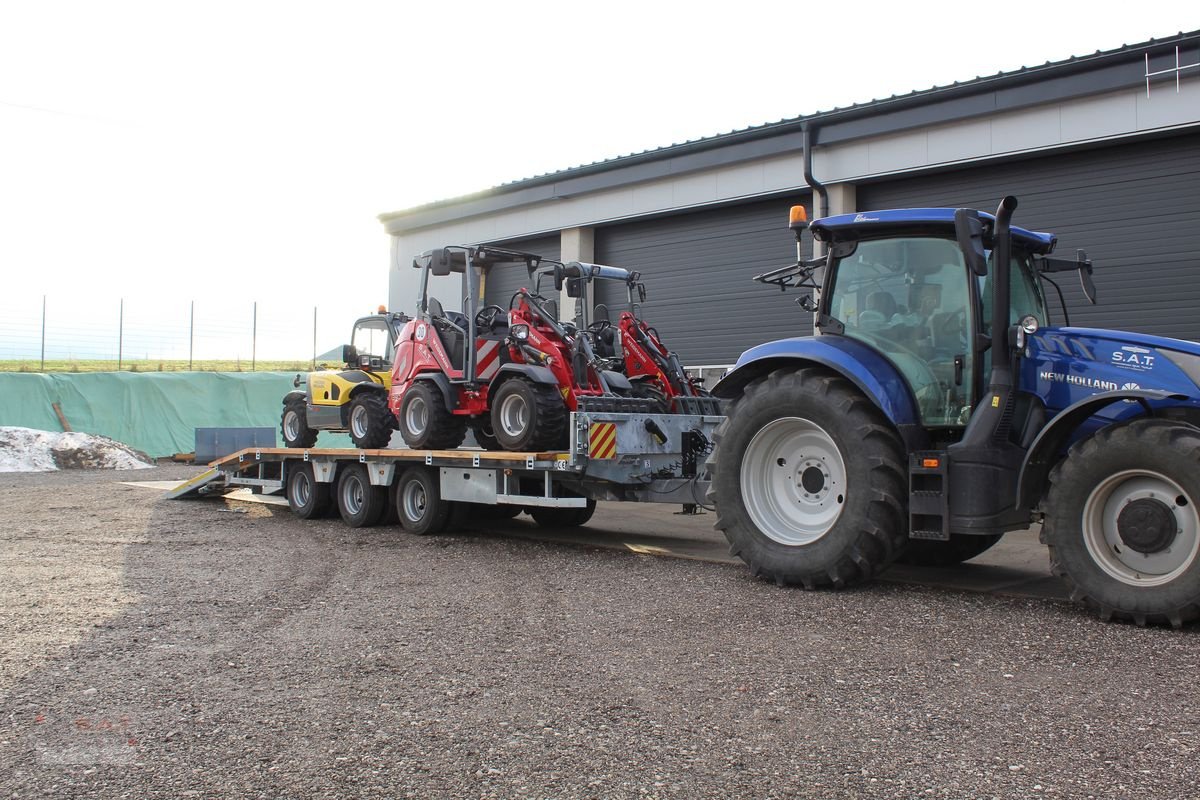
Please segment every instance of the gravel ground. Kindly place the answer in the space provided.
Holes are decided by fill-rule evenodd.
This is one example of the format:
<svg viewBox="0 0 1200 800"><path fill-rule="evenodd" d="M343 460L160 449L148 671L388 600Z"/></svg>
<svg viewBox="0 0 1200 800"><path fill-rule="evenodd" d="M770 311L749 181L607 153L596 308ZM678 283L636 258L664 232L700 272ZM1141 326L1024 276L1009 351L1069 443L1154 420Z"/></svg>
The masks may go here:
<svg viewBox="0 0 1200 800"><path fill-rule="evenodd" d="M72 472L0 477L0 797L411 797L415 798L1196 797L1200 712L1196 633L1101 623L1067 605L883 584L840 593L804 593L757 582L742 568L540 543L477 532L418 539L393 528L353 531L336 520L304 522L264 505L162 501L155 492L114 482L190 476L194 469L164 468L136 473Z"/></svg>

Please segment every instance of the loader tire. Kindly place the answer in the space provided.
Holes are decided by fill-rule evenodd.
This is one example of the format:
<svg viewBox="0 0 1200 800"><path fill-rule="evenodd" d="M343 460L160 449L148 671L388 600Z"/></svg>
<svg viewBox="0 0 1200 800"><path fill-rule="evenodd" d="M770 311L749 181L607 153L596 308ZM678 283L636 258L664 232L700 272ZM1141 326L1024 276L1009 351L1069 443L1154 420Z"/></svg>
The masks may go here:
<svg viewBox="0 0 1200 800"><path fill-rule="evenodd" d="M844 378L821 368L783 368L750 382L714 435L716 445L708 463L713 476L709 497L716 502L717 528L723 531L731 546L731 553L745 560L754 575L784 585L842 588L875 577L902 552L906 539L905 451L899 436L877 408Z"/></svg>
<svg viewBox="0 0 1200 800"><path fill-rule="evenodd" d="M516 377L503 382L490 399L493 432L502 448L511 451L536 451L557 448L568 435L566 407L555 386L535 383L522 377Z"/></svg>
<svg viewBox="0 0 1200 800"><path fill-rule="evenodd" d="M1169 623L1176 628L1200 616L1200 429L1169 420L1141 418L1124 424L1112 425L1073 445L1064 459L1051 471L1041 540L1048 545L1052 572L1067 581L1073 600L1081 601L1107 621L1114 618L1132 621L1138 625Z"/></svg>
<svg viewBox="0 0 1200 800"><path fill-rule="evenodd" d="M286 487L286 499L291 510L298 518L307 520L325 516L330 506L330 484L320 483L315 480L311 463L296 460L287 462L288 473Z"/></svg>
<svg viewBox="0 0 1200 800"><path fill-rule="evenodd" d="M969 560L985 552L1000 541L1002 534L990 535L975 535L951 534L949 541L909 540L898 562L918 566L943 567L953 566Z"/></svg>
<svg viewBox="0 0 1200 800"><path fill-rule="evenodd" d="M455 416L446 406L440 391L429 380L417 380L405 391L401 402L399 426L403 438L409 447L416 449L452 449L460 446L466 435L466 421L461 417Z"/></svg>
<svg viewBox="0 0 1200 800"><path fill-rule="evenodd" d="M630 396L637 398L651 400L655 404L652 413L666 414L671 411L671 402L663 390L651 381L639 381L633 383Z"/></svg>
<svg viewBox="0 0 1200 800"><path fill-rule="evenodd" d="M473 436L479 447L490 451L503 450L492 431L490 420L488 422L475 425L472 429Z"/></svg>
<svg viewBox="0 0 1200 800"><path fill-rule="evenodd" d="M318 431L309 427L307 423L306 402L303 398L296 397L285 402L281 418L281 433L285 447L292 448L309 448L316 444Z"/></svg>
<svg viewBox="0 0 1200 800"><path fill-rule="evenodd" d="M366 464L352 463L344 466L340 473L337 488L338 509L344 522L352 528L370 527L378 524L384 515L388 494L386 487L371 485Z"/></svg>
<svg viewBox="0 0 1200 800"><path fill-rule="evenodd" d="M349 433L356 447L363 449L379 449L386 448L390 442L392 434L396 427L396 421L388 407L386 397L382 392L370 391L361 393L352 399L347 412Z"/></svg>

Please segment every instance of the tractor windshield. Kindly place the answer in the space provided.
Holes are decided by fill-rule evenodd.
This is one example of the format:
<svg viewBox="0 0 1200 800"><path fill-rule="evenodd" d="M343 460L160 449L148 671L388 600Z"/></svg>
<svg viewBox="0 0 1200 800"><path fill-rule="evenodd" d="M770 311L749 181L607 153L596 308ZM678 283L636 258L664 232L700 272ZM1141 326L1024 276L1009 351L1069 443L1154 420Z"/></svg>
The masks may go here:
<svg viewBox="0 0 1200 800"><path fill-rule="evenodd" d="M861 241L852 254L837 261L828 313L845 325L844 335L864 342L890 360L907 381L916 397L924 425L944 427L964 425L971 403L972 352L969 343L974 317L967 271L961 251L954 240L928 237L906 237Z"/></svg>

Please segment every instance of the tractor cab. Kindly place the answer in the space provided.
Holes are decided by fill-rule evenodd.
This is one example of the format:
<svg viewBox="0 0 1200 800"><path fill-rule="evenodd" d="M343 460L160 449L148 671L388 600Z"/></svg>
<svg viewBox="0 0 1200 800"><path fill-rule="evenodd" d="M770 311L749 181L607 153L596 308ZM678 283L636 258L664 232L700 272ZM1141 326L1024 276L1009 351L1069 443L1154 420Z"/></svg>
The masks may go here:
<svg viewBox="0 0 1200 800"><path fill-rule="evenodd" d="M398 312L388 312L380 305L379 313L361 318L355 321L352 331L351 343L343 348L343 359L347 369L358 369L375 372L389 372L392 364L395 347L400 331L408 320L408 316Z"/></svg>

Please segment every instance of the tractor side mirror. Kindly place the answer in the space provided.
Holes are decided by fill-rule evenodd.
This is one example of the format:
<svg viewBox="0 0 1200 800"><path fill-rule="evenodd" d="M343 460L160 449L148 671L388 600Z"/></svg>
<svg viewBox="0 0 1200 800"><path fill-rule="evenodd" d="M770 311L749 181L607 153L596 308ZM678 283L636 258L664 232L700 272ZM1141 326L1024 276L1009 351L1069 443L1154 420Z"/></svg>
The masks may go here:
<svg viewBox="0 0 1200 800"><path fill-rule="evenodd" d="M583 294L583 280L580 278L571 278L566 280L566 287L567 295L572 298L580 298Z"/></svg>
<svg viewBox="0 0 1200 800"><path fill-rule="evenodd" d="M358 356L357 349L352 345L347 344L342 346L342 359L343 363L350 365L356 364L358 360Z"/></svg>
<svg viewBox="0 0 1200 800"><path fill-rule="evenodd" d="M430 255L430 269L432 274L436 276L446 276L450 275L452 271L451 264L451 254L449 250L445 248L441 248L432 251Z"/></svg>
<svg viewBox="0 0 1200 800"><path fill-rule="evenodd" d="M972 209L961 208L956 210L954 215L956 239L972 272L979 276L987 276L987 259L983 241L983 225L978 212Z"/></svg>
<svg viewBox="0 0 1200 800"><path fill-rule="evenodd" d="M1095 305L1097 301L1097 293L1093 278L1093 265L1091 260L1087 258L1087 253L1081 249L1077 251L1077 260L1082 290L1091 304Z"/></svg>
<svg viewBox="0 0 1200 800"><path fill-rule="evenodd" d="M561 264L555 264L553 268L554 272L554 281L556 289L561 292L564 283L565 275L565 267Z"/></svg>

